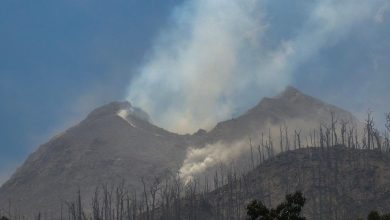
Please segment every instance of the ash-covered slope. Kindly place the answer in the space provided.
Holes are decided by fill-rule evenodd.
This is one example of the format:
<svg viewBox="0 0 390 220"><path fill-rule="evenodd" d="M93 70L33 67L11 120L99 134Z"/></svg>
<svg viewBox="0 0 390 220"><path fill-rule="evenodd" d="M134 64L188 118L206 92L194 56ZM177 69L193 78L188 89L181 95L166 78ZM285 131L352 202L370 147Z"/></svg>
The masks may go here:
<svg viewBox="0 0 390 220"><path fill-rule="evenodd" d="M222 122L217 124L217 126L208 133L206 139L208 143L215 142L220 140L225 141L233 141L248 138L248 136L259 137L260 132L268 133L269 128L272 132L278 134L280 125L286 125L291 129L312 130L310 129L318 128L321 123L330 123L331 113L333 113L336 119L350 122L351 124L355 124L359 121L350 113L333 105L328 104L318 99L304 94L293 87L289 86L280 94L273 98L263 98L256 106L237 118Z"/></svg>
<svg viewBox="0 0 390 220"><path fill-rule="evenodd" d="M220 141L227 143L257 135L262 131L266 132L272 126L277 127L281 124L286 124L291 128L307 127L311 129L319 126L319 122L328 121L331 112L344 120L357 121L350 113L306 95L289 86L285 91L275 98L265 98L255 107L238 118L219 123L216 127L209 132L201 131L193 135L178 135L159 128L148 122L148 115L141 110L133 107L128 103L114 102L93 111L83 121L39 147L0 189L0 208L8 207L8 201L22 213L35 214L39 211L50 213L57 217L61 201L73 199L77 190L81 190L86 203L90 203L90 199L96 186L103 183L114 184L124 179L129 188L140 191L142 187L140 178L151 179L156 176L162 176L166 173L176 173L181 167L187 156L188 145L201 147L212 142Z"/></svg>
<svg viewBox="0 0 390 220"><path fill-rule="evenodd" d="M130 187L136 190L140 189L140 178L151 179L169 172L179 166L184 157L187 145L184 137L166 131L151 124L147 120L147 114L138 109L134 108L128 103L113 102L90 113L85 120L52 139L47 143L39 147L37 151L29 156L25 162L16 172L0 189L0 207L7 207L10 200L12 207L21 209L21 213L28 213L35 214L40 210L47 213L58 213L61 201L72 199L78 189L82 191L84 198L91 198L94 188L100 184L107 183L111 184L119 181L123 178Z"/></svg>
<svg viewBox="0 0 390 220"><path fill-rule="evenodd" d="M246 219L245 206L251 201L255 199L262 201L267 207L274 207L282 202L286 194L298 191L302 191L307 200L303 211L305 217L310 220L326 219L333 220L339 219L352 220L365 217L372 210L388 213L390 209L390 153L377 150L365 150L349 148L340 145L327 148L308 148L285 152L273 158L269 159L240 179L232 180L230 184L224 186L206 195L204 199L208 205L200 208L198 215L203 216L208 219L225 219L229 216L235 216L231 219Z"/></svg>
<svg viewBox="0 0 390 220"><path fill-rule="evenodd" d="M388 151L381 151L377 149L359 149L342 145L335 146L303 148L284 152L274 157L268 159L261 164L242 176L237 175L233 170L227 171L225 176L214 177L214 183L223 183L224 185L210 192L200 191L196 196L189 194L181 199L182 209L180 213L176 213L172 210L158 210L162 220L177 219L203 219L214 220L221 219L242 220L247 219L246 206L253 200L262 201L265 206L275 208L282 202L287 194L301 191L306 199L302 214L309 220L349 220L364 219L370 211L375 210L387 214L390 210L390 155ZM194 189L197 185L192 185L188 187Z"/></svg>

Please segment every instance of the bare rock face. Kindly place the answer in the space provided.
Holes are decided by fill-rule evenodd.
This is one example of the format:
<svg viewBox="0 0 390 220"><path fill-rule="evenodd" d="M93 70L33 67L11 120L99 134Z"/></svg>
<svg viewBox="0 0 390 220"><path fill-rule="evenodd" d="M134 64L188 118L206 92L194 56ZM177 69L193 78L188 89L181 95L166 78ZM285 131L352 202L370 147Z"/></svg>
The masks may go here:
<svg viewBox="0 0 390 220"><path fill-rule="evenodd" d="M9 202L23 213L36 214L39 210L57 217L61 202L72 199L79 188L89 204L95 188L104 183L114 184L123 180L131 188L137 191L142 189L140 178L149 179L163 176L167 173L174 173L178 171L186 156L188 146L201 146L218 141L230 142L246 138L251 135L258 135L260 131L267 131L269 127L286 124L292 127L307 126L311 128L318 125L323 121L328 121L331 111L344 120L357 121L350 113L304 94L289 86L284 92L274 98L265 98L256 106L238 118L218 123L215 128L208 132L200 130L193 135L180 135L169 132L150 123L149 117L146 113L126 102L114 102L94 110L80 123L53 138L38 148L0 189L0 208L8 207Z"/></svg>

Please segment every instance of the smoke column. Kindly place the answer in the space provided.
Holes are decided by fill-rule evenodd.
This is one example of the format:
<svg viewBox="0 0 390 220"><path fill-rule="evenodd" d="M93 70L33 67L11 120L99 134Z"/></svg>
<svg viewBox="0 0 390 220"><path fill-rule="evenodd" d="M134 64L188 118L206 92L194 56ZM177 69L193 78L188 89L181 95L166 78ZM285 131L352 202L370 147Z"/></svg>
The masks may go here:
<svg viewBox="0 0 390 220"><path fill-rule="evenodd" d="M267 36L267 29L271 24L267 22L267 12L263 6L271 2L266 0L195 0L188 0L173 11L169 26L165 28L157 38L153 48L145 59L144 65L140 67L136 78L132 80L129 86L127 99L133 104L140 107L150 114L153 122L169 130L181 133L193 132L200 128L210 129L216 122L229 118L243 107L248 108L265 95L275 94L293 81L296 74L294 70L315 55L322 49L347 36L356 25L363 21L374 19L379 9L384 7L385 0L326 0L313 2L306 20L295 33L272 47L262 44ZM274 4L284 4L280 1ZM377 16L376 21L382 18Z"/></svg>

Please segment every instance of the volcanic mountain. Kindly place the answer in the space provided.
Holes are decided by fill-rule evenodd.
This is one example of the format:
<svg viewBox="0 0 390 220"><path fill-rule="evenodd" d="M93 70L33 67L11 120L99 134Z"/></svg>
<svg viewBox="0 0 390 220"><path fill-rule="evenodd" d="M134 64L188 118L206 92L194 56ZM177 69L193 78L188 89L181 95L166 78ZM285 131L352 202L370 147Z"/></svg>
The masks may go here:
<svg viewBox="0 0 390 220"><path fill-rule="evenodd" d="M263 98L256 106L237 118L218 123L215 128L210 131L207 138L208 142L214 142L220 140L229 141L238 140L244 138L248 138L248 135L259 136L259 132L268 132L269 128L273 128L278 130L280 125L284 125L288 126L292 129L296 128L297 129L308 130L318 128L320 124L329 123L332 114L339 120L343 120L352 124L357 123L358 120L350 113L336 106L325 103L318 99L304 94L295 88L290 86L289 86L281 93L273 98Z"/></svg>
<svg viewBox="0 0 390 220"><path fill-rule="evenodd" d="M69 200L73 198L77 190L81 191L85 198L91 198L95 187L105 183L113 184L123 181L130 187L139 192L142 188L141 179L150 180L154 178L177 172L187 156L188 147L196 147L201 148L207 144L219 141L226 143L246 138L251 135L255 135L271 126L290 125L296 127L306 127L316 126L328 120L332 112L340 119L353 122L357 121L353 115L346 111L304 94L292 87L288 87L285 91L273 98L265 98L256 106L237 118L219 123L209 132L201 130L193 135L181 135L172 133L156 126L149 122L149 118L146 113L127 102L114 102L98 108L90 113L84 120L40 146L36 152L32 153L24 163L0 189L0 206L4 211L9 205L17 207L21 213L35 214L40 211L57 215L61 202Z"/></svg>
<svg viewBox="0 0 390 220"><path fill-rule="evenodd" d="M123 179L128 184L138 190L140 178L150 179L155 175L171 171L178 167L186 152L186 142L185 137L168 132L149 123L144 114L127 103L114 102L93 111L80 123L53 138L28 157L26 161L6 183L1 187L0 196L3 207L10 201L14 206L21 207L24 212L30 213L42 210L46 212L57 212L61 201L72 199L74 194L79 188L85 195L92 195L95 186L105 183L117 183Z"/></svg>

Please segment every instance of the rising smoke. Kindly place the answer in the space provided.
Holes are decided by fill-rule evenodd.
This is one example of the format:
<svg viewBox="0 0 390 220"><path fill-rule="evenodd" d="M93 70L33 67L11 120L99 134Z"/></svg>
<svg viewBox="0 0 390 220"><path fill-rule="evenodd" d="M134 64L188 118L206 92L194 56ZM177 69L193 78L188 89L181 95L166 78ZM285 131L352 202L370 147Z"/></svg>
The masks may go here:
<svg viewBox="0 0 390 220"><path fill-rule="evenodd" d="M153 121L160 126L179 133L193 132L200 128L210 129L216 122L230 117L241 107L249 107L262 96L273 94L292 82L294 78L294 71L324 48L337 42L349 34L351 30L364 21L382 19L377 10L382 10L387 0L323 0L312 3L310 13L295 34L285 38L274 47L270 47L264 44L268 29L272 24L267 20L272 11L266 11L264 5L269 4L271 0L242 0L238 1L222 0L188 0L174 10L170 25L160 34L151 52L143 65L139 69L138 77L131 82L128 93L128 99L131 103L140 107L150 114ZM277 4L283 4L283 1L273 1Z"/></svg>
<svg viewBox="0 0 390 220"><path fill-rule="evenodd" d="M180 175L184 182L188 182L199 176L203 175L207 171L216 167L219 165L226 165L227 162L231 163L240 157L246 154L250 151L250 146L248 140L243 140L232 143L228 143L218 142L213 144L209 144L202 148L189 148L186 158L183 163L179 171Z"/></svg>

